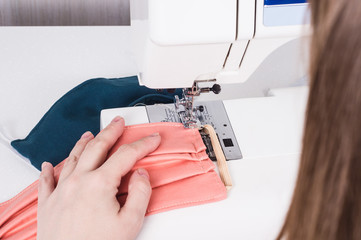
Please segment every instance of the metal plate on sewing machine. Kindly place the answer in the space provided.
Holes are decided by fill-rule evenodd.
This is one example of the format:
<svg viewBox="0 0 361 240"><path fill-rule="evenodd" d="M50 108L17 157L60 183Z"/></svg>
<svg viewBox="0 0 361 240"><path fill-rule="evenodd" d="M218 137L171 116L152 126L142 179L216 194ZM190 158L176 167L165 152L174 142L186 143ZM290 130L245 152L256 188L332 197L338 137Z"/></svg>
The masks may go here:
<svg viewBox="0 0 361 240"><path fill-rule="evenodd" d="M242 158L242 154L235 136L230 122L222 101L209 101L205 102L194 102L194 106L198 109L204 110L202 111L197 110L197 116L202 125L208 124L213 126L218 136L219 141L221 145L225 156L227 160L234 160ZM160 105L154 105L146 106L149 122L181 122L175 110L174 104L162 104Z"/></svg>

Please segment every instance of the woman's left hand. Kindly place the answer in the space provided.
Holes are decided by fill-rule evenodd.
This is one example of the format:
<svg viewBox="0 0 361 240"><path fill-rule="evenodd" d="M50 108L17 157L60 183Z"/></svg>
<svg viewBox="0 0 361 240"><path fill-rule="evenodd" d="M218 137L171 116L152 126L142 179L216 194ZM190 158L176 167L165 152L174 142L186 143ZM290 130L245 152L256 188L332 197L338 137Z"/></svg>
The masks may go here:
<svg viewBox="0 0 361 240"><path fill-rule="evenodd" d="M103 239L134 239L140 230L149 201L151 193L148 173L143 169L139 169L133 173L129 182L128 195L125 205L121 207L116 197L122 177L131 170L136 161L147 155L156 149L160 142L160 136L155 134L130 144L121 146L112 156L106 159L108 152L123 132L124 122L123 118L117 117L100 133L94 138L90 132L85 133L75 146L66 161L57 184L55 184L54 169L50 163L43 163L39 185L38 202L38 240L69 240L74 239L78 240Z"/></svg>

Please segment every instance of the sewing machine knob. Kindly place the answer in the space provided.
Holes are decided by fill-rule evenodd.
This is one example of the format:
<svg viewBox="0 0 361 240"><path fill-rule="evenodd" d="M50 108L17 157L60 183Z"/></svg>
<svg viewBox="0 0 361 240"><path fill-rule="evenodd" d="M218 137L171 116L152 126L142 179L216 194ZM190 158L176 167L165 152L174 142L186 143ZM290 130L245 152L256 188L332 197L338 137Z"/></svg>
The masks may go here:
<svg viewBox="0 0 361 240"><path fill-rule="evenodd" d="M219 94L221 91L221 86L218 84L214 84L211 89L215 94Z"/></svg>

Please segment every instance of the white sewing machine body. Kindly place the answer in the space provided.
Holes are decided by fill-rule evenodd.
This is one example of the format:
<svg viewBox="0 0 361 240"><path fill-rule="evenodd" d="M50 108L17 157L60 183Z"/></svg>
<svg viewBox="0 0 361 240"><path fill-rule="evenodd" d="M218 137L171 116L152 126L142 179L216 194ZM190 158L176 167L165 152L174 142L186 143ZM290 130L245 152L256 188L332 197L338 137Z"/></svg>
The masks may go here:
<svg viewBox="0 0 361 240"><path fill-rule="evenodd" d="M133 1L131 8L133 17L131 22L134 34L134 47L137 53L136 57L140 74L140 83L152 88L182 88L191 87L194 81L216 79L218 84L246 82L263 61L273 52L286 43L305 35L309 32L308 25L309 18L307 4L291 4L289 3L306 2L301 0L291 0L283 1L265 0L247 0L196 0L150 0L146 1ZM300 78L305 75L305 67L300 64L298 70L294 74ZM278 70L282 72L282 66L275 66Z"/></svg>
<svg viewBox="0 0 361 240"><path fill-rule="evenodd" d="M242 154L243 159L228 162L234 186L225 201L171 211L147 217L139 239L274 239L280 229L291 198L297 172L303 126L303 119L308 87L287 88L282 90L271 90L265 97L251 98L244 92L238 96L238 90L247 89L252 81L263 83L281 79L295 83L306 75L307 62L301 52L300 45L308 43L302 38L310 32L307 23L307 4L299 0L131 0L131 26L111 27L55 28L0 28L0 62L2 67L0 77L3 85L0 89L0 103L3 113L0 126L4 126L6 134L14 139L25 137L54 102L67 91L89 78L104 76L109 78L139 74L140 83L152 88L191 88L194 81L214 79L223 87L219 95L205 94L198 97L200 101L226 99L223 103ZM37 179L39 172L6 147L0 144L0 185L2 201L9 199ZM142 123L147 120L147 113L140 106L122 111L128 124ZM102 118L103 126L118 110L107 110Z"/></svg>
<svg viewBox="0 0 361 240"><path fill-rule="evenodd" d="M128 124L144 123L162 121L176 121L181 122L187 127L202 127L199 118L204 118L203 113L197 110L200 106L213 114L206 113L206 118L212 119L205 123L214 126L220 140L225 153L233 152L226 159L241 159L242 155L230 125L227 113L222 106L217 109L211 109L215 103L206 103L201 104L193 103L201 92L212 92L220 93L212 88L205 91L201 88L212 84L223 85L227 84L242 83L248 80L269 55L292 40L300 39L309 33L309 17L307 5L304 0L291 0L283 1L275 0L253 1L215 0L172 0L149 0L147 1L133 1L131 6L132 14L133 49L139 73L138 76L140 84L152 88L160 89L169 88L186 88L182 101L176 98L175 110L170 111L160 106L119 109L103 110L101 116L101 127L106 126L115 115L127 116ZM301 60L291 73L291 78L297 79L306 75L306 65ZM274 64L274 71L282 72L286 66L279 64ZM293 50L295 59L299 50L296 46ZM169 118L169 115L177 115L178 112L179 118ZM226 140L230 143L227 148ZM268 81L268 77L261 80ZM157 107L160 111L153 111ZM233 145L238 146L233 149Z"/></svg>

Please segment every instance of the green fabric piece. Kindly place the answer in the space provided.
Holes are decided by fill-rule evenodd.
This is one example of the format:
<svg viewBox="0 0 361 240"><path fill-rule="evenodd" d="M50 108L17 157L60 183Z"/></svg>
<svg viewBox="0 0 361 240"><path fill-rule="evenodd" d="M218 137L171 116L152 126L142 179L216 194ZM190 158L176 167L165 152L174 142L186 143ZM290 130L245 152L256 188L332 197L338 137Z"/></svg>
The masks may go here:
<svg viewBox="0 0 361 240"><path fill-rule="evenodd" d="M133 106L138 103L149 105L157 103L172 103L175 94L181 95L180 88L173 93L169 93L164 90L160 92L156 90L147 88L143 86L139 86L137 76L132 77L109 79L99 78L86 81L71 90L58 100L43 117L25 139L12 140L11 144L18 152L30 160L35 167L40 170L41 164L45 161L52 163L55 166L67 157L75 144L82 134L87 131L91 131L94 135L98 134L100 130L100 111L104 109L112 108Z"/></svg>

